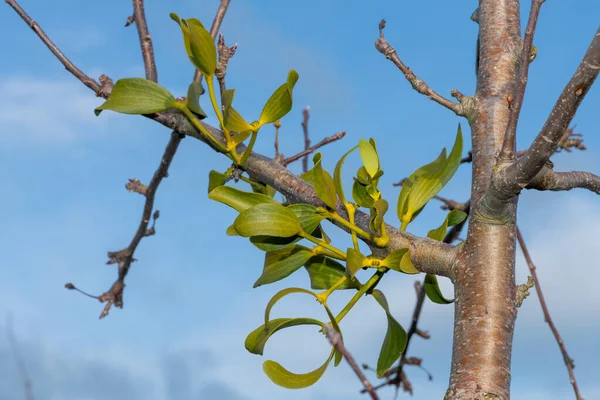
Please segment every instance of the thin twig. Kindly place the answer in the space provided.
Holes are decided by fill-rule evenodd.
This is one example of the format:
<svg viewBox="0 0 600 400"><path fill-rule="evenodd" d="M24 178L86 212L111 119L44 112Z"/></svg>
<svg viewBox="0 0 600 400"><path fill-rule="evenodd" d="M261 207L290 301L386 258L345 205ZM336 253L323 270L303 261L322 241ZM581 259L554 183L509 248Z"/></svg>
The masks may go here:
<svg viewBox="0 0 600 400"><path fill-rule="evenodd" d="M582 171L556 172L548 167L544 167L531 181L526 187L526 189L557 191L566 191L578 188L586 189L592 192L600 195L600 176L587 172Z"/></svg>
<svg viewBox="0 0 600 400"><path fill-rule="evenodd" d="M303 120L301 124L303 130L304 140L304 150L307 151L310 147L310 143L311 143L309 135L308 126L309 114L310 108L308 105L302 112L303 116ZM308 172L308 155L311 153L306 153L303 159L302 164L303 172Z"/></svg>
<svg viewBox="0 0 600 400"><path fill-rule="evenodd" d="M224 18L231 0L221 0L220 4L218 8L209 32L214 40L217 38L217 34L219 30ZM202 78L202 75L199 70L195 70L193 81L197 82L201 82Z"/></svg>
<svg viewBox="0 0 600 400"><path fill-rule="evenodd" d="M538 18L541 6L545 0L532 0L529 18L524 37L523 45L515 91L513 99L509 102L511 109L507 125L501 150L499 154L499 160L508 161L512 160L514 156L514 150L516 142L516 131L518 121L524 98L528 77L528 73L531 57L533 39Z"/></svg>
<svg viewBox="0 0 600 400"><path fill-rule="evenodd" d="M286 166L295 161L303 157L305 157L312 153L321 147L338 140L342 139L346 134L346 132L339 132L331 136L327 137L318 143L311 147L293 156L289 157L284 160L283 165Z"/></svg>
<svg viewBox="0 0 600 400"><path fill-rule="evenodd" d="M226 75L228 63L231 57L233 57L237 49L238 44L236 43L230 47L226 46L223 34L220 32L218 39L217 52L218 50L218 60L215 72L215 76L216 76L219 83L220 92L222 97L226 89L225 77Z"/></svg>
<svg viewBox="0 0 600 400"><path fill-rule="evenodd" d="M151 36L148 29L144 8L144 0L133 0L133 19L137 27L138 34L145 68L146 79L156 82L158 81L156 64L155 63L154 53Z"/></svg>
<svg viewBox="0 0 600 400"><path fill-rule="evenodd" d="M373 400L380 400L372 385L366 377L349 352L345 347L342 340L339 332L327 323L324 330L327 336L332 345L342 354L365 388L365 389L370 395Z"/></svg>
<svg viewBox="0 0 600 400"><path fill-rule="evenodd" d="M538 277L536 271L536 267L531 258L519 228L517 226L517 238L529 268L532 277L535 283L535 287L540 303L544 316L545 322L547 322L557 342L563 356L565 364L569 373L570 381L573 387L577 400L583 400L580 394L573 370L574 368L574 361L568 355L565 344L552 320L542 292Z"/></svg>
<svg viewBox="0 0 600 400"><path fill-rule="evenodd" d="M13 352L17 366L17 369L22 381L25 393L26 399L29 400L34 400L33 390L32 383L25 364L24 359L19 347L18 342L14 334L12 323L12 315L8 314L6 319L7 333L9 344Z"/></svg>
<svg viewBox="0 0 600 400"><path fill-rule="evenodd" d="M275 159L276 159L280 158L279 145L279 130L281 127L281 122L282 121L278 120L273 123L273 125L275 128L275 138L274 142L275 154Z"/></svg>
<svg viewBox="0 0 600 400"><path fill-rule="evenodd" d="M15 0L5 0L8 5L12 7L23 20L38 36L42 41L65 67L73 75L86 86L95 92L98 97L108 97L101 95L101 85L93 79L88 76L84 73L71 62L50 39L42 29L20 6Z"/></svg>
<svg viewBox="0 0 600 400"><path fill-rule="evenodd" d="M403 63L399 57L396 51L387 41L383 33L383 29L385 28L386 21L382 19L379 25L379 39L374 43L377 50L394 63L403 74L417 92L426 96L430 99L454 112L456 115L461 116L465 115L465 111L463 108L462 104L456 103L440 95L432 89L422 80L415 75L410 68Z"/></svg>

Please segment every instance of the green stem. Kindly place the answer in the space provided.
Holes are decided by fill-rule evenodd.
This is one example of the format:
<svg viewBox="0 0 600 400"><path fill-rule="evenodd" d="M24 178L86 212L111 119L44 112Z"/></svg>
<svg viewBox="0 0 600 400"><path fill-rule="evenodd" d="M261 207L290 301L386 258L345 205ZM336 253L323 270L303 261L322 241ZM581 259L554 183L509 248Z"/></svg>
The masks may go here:
<svg viewBox="0 0 600 400"><path fill-rule="evenodd" d="M318 246L313 249L313 253L316 255L323 255L342 261L346 261L346 255L343 256L343 257L335 253L333 253L326 249L320 246Z"/></svg>
<svg viewBox="0 0 600 400"><path fill-rule="evenodd" d="M318 239L307 233L303 231L298 235L330 251L338 256L340 260L344 260L345 261L347 259L346 254L339 249L333 246L332 246L324 241Z"/></svg>
<svg viewBox="0 0 600 400"><path fill-rule="evenodd" d="M345 206L348 213L349 223L354 226L355 226L355 215L356 209L353 204L349 203L346 203ZM358 252L360 252L357 235L355 231L353 230L352 229L351 233L353 245L354 249Z"/></svg>
<svg viewBox="0 0 600 400"><path fill-rule="evenodd" d="M221 142L211 135L195 116L187 107L184 103L180 103L178 102L176 107L184 114L195 128L221 152L227 154L229 153L225 146Z"/></svg>
<svg viewBox="0 0 600 400"><path fill-rule="evenodd" d="M210 99L214 110L216 114L227 143L228 150L231 146L231 139L230 134L226 127L225 127L223 115L221 109L218 104L216 98L214 87L214 75L209 76L211 77L207 77L206 81Z"/></svg>
<svg viewBox="0 0 600 400"><path fill-rule="evenodd" d="M375 239L373 235L358 227L352 223L343 218L336 212L330 212L324 208L319 207L317 210L326 214L327 218L337 222L348 229L352 232L354 232L360 236L364 239L371 241Z"/></svg>
<svg viewBox="0 0 600 400"><path fill-rule="evenodd" d="M257 131L252 131L251 138L249 143L245 151L242 156L242 157L240 162L242 166L246 161L251 153L257 138Z"/></svg>
<svg viewBox="0 0 600 400"><path fill-rule="evenodd" d="M383 275L385 273L381 271L377 271L359 290L352 298L340 313L337 315L336 320L338 325L350 310L351 310L361 297L377 284Z"/></svg>
<svg viewBox="0 0 600 400"><path fill-rule="evenodd" d="M316 295L318 301L326 306L326 301L331 294L340 286L346 282L349 278L349 277L345 275L337 281L334 285L324 292L320 293L321 294Z"/></svg>

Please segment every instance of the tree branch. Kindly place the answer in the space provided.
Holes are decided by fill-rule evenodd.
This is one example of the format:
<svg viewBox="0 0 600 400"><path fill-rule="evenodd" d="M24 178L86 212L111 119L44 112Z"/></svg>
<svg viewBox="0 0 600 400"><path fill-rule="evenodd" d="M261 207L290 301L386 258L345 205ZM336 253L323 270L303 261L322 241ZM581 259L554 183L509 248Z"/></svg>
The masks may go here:
<svg viewBox="0 0 600 400"><path fill-rule="evenodd" d="M312 153L321 147L338 140L342 139L346 134L346 132L339 132L331 136L327 137L320 142L311 147L307 148L303 151L293 156L287 158L283 160L283 165L286 166L295 161L303 157L305 157L303 160L303 172L306 172L308 169L304 167L304 161L307 159L308 155ZM310 144L310 141L307 143Z"/></svg>
<svg viewBox="0 0 600 400"><path fill-rule="evenodd" d="M556 172L548 167L544 167L531 181L526 187L526 189L546 190L555 191L567 191L576 188L580 188L587 189L595 193L600 195L600 176L598 176L588 172L577 171L567 172Z"/></svg>
<svg viewBox="0 0 600 400"><path fill-rule="evenodd" d="M447 277L453 280L453 266L456 261L457 252L455 247L427 238L420 238L387 225L386 227L390 241L389 247L380 251L382 257L397 249L409 248L411 252L411 259L414 265L419 271ZM252 152L243 168L253 179L271 186L288 198L291 202L311 204L317 206L324 206L323 202L317 196L312 186L293 174L283 166L279 165L269 158ZM168 110L164 112L146 116L177 132L200 140L210 145L206 140L189 122L183 114L173 110ZM355 215L355 222L362 230L369 231L370 216L360 211ZM224 139L221 131L201 121L202 125L218 140L225 144ZM108 97L110 85L102 91L100 85L96 84L97 88L86 85L96 92ZM339 202L336 212L347 219L347 213L345 207ZM56 56L62 63L66 57L56 48ZM247 146L240 144L237 149L239 154L243 154ZM38 34L40 38L48 40L47 36ZM14 0L7 0L13 4Z"/></svg>
<svg viewBox="0 0 600 400"><path fill-rule="evenodd" d="M31 380L24 361L22 353L20 351L18 343L13 330L12 321L12 315L8 314L6 319L7 335L9 343L14 355L16 364L17 364L17 369L23 384L25 395L26 400L34 400L34 396L33 391Z"/></svg>
<svg viewBox="0 0 600 400"><path fill-rule="evenodd" d="M209 32L214 39L216 39L217 35L230 3L230 0L221 0L220 4L218 8ZM200 82L202 79L202 74L197 69L194 74L193 80L196 82Z"/></svg>
<svg viewBox="0 0 600 400"><path fill-rule="evenodd" d="M382 19L379 25L379 30L380 34L378 39L375 43L376 49L388 59L392 61L404 75L406 78L417 92L426 96L430 99L454 112L457 116L462 116L466 115L463 105L467 98L461 95L456 90L456 95L461 97L463 101L459 104L447 99L440 95L432 89L422 80L415 75L410 68L403 63L399 57L396 51L387 41L383 33L383 29L385 28L386 21Z"/></svg>
<svg viewBox="0 0 600 400"><path fill-rule="evenodd" d="M133 18L137 27L145 69L146 79L156 82L158 81L156 64L155 63L154 54L151 36L148 29L144 8L144 0L133 0L133 7L134 9Z"/></svg>
<svg viewBox="0 0 600 400"><path fill-rule="evenodd" d="M331 343L344 357L361 382L364 386L366 391L370 394L372 400L380 400L372 385L363 373L359 366L356 363L353 357L345 347L342 340L340 333L338 331L328 324L324 325L325 333L329 339Z"/></svg>
<svg viewBox="0 0 600 400"><path fill-rule="evenodd" d="M509 103L511 110L506 128L503 144L499 156L499 160L504 161L510 161L515 157L514 153L516 142L516 131L518 121L524 98L525 91L528 79L528 75L529 65L531 61L532 44L536 26L541 6L545 0L532 0L528 23L526 28L520 60L520 65L513 99Z"/></svg>
<svg viewBox="0 0 600 400"><path fill-rule="evenodd" d="M304 157L302 163L303 172L308 172L308 155L310 154L309 150L311 141L310 140L308 128L309 112L310 108L308 105L302 112L303 116L303 120L301 124L303 130L304 140ZM292 156L292 159L288 163L295 161ZM288 164L283 164L286 165Z"/></svg>
<svg viewBox="0 0 600 400"><path fill-rule="evenodd" d="M501 200L507 200L513 197L535 177L544 166L546 162L555 151L584 97L591 87L600 71L600 29L599 27L586 53L570 81L565 87L542 129L525 154L513 164L501 171L494 181L494 188L493 193Z"/></svg>
<svg viewBox="0 0 600 400"><path fill-rule="evenodd" d="M101 94L101 85L84 73L71 62L50 39L42 29L19 5L15 0L5 0L8 5L12 7L23 20L37 35L42 41L71 74L72 74L86 86L95 92L98 97L106 97L109 95L103 96Z"/></svg>
<svg viewBox="0 0 600 400"><path fill-rule="evenodd" d="M547 322L558 344L564 359L565 364L568 370L570 381L573 386L577 400L583 400L580 394L573 370L574 368L574 362L569 356L563 341L558 331L551 318L544 298L536 271L536 267L531 258L520 231L517 226L517 239L522 250L535 284L535 288L543 311L545 322Z"/></svg>

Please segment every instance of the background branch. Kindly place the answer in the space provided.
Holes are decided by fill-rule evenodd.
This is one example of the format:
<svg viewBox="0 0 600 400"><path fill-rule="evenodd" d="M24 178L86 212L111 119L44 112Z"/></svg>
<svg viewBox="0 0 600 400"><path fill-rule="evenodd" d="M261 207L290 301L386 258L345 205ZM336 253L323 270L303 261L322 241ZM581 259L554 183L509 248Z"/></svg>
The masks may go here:
<svg viewBox="0 0 600 400"><path fill-rule="evenodd" d="M151 36L148 29L144 8L144 0L133 0L133 9L134 7L133 19L137 27L143 60L145 69L146 79L156 82L158 81L156 64L155 65L154 53Z"/></svg>
<svg viewBox="0 0 600 400"><path fill-rule="evenodd" d="M540 132L526 153L512 165L503 170L498 178L494 180L496 184L495 194L502 200L508 199L520 192L521 188L528 184L542 168L546 162L555 151L559 143L572 120L581 102L591 87L600 71L600 29L599 27L584 57L571 79L564 89Z"/></svg>
<svg viewBox="0 0 600 400"><path fill-rule="evenodd" d="M309 112L310 108L308 105L302 112L303 116L303 120L301 124L303 129L304 141L304 152L303 157L304 156L302 163L303 172L308 172L308 155L310 154L309 150L310 146L310 139L308 129ZM296 160L292 156L286 165Z"/></svg>
<svg viewBox="0 0 600 400"><path fill-rule="evenodd" d="M524 37L518 75L513 99L509 103L511 110L506 128L504 139L499 155L499 160L504 160L509 161L513 159L516 142L516 130L519 117L523 102L528 79L528 73L532 50L532 44L536 26L541 6L545 0L532 0L528 22Z"/></svg>
<svg viewBox="0 0 600 400"><path fill-rule="evenodd" d="M17 369L23 384L25 395L26 400L34 400L32 385L25 363L16 338L13 329L12 319L12 315L8 314L6 318L7 335L9 343L15 359L17 365Z"/></svg>
<svg viewBox="0 0 600 400"><path fill-rule="evenodd" d="M522 250L531 274L535 283L535 289L537 293L544 316L545 322L547 322L558 344L564 359L565 364L569 373L570 381L573 387L577 400L583 400L580 394L573 370L574 368L574 363L567 353L566 347L557 329L552 320L547 307L536 272L536 268L531 258L519 228L517 226L517 239Z"/></svg>
<svg viewBox="0 0 600 400"><path fill-rule="evenodd" d="M293 156L284 159L283 165L286 166L295 161L303 157L303 172L307 172L307 159L309 155L321 147L341 139L346 135L346 132L339 132L331 136L327 137L318 143L311 147L307 148L303 151ZM307 142L310 144L310 141Z"/></svg>
<svg viewBox="0 0 600 400"><path fill-rule="evenodd" d="M432 89L422 80L415 75L410 68L403 63L399 57L395 49L387 41L383 33L383 29L385 28L386 21L382 19L379 25L379 30L380 34L378 39L375 43L376 49L388 59L394 63L403 74L417 92L426 96L430 99L454 112L456 115L461 116L465 115L462 104L459 104L447 99L440 95ZM460 95L464 100L464 96Z"/></svg>

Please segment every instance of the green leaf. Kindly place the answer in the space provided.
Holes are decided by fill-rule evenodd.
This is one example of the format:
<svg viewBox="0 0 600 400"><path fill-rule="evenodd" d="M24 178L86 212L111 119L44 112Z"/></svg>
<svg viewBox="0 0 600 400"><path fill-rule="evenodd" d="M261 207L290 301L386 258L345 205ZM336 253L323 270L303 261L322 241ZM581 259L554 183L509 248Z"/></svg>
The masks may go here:
<svg viewBox="0 0 600 400"><path fill-rule="evenodd" d="M318 151L313 158L314 165L312 169L306 173L302 174L302 178L313 186L319 198L331 209L336 209L337 204L336 191L333 179L329 173L323 169L321 162L322 160L322 154Z"/></svg>
<svg viewBox="0 0 600 400"><path fill-rule="evenodd" d="M458 210L451 210L447 215L443 223L437 228L429 231L427 236L435 240L440 241L444 239L448 227L456 225L460 223L466 219L467 215L465 212Z"/></svg>
<svg viewBox="0 0 600 400"><path fill-rule="evenodd" d="M317 228L322 220L325 218L322 214L318 213L316 207L308 204L292 204L287 208L294 212L300 222L303 231L307 233L313 233Z"/></svg>
<svg viewBox="0 0 600 400"><path fill-rule="evenodd" d="M209 173L209 180L208 191L209 195L216 188L225 185L225 184L227 180L227 175L217 172L219 171L211 170Z"/></svg>
<svg viewBox="0 0 600 400"><path fill-rule="evenodd" d="M266 252L265 257L263 273L254 284L254 288L266 284L275 282L285 278L303 266L313 255L311 250L303 246L297 245L293 245L282 249Z"/></svg>
<svg viewBox="0 0 600 400"><path fill-rule="evenodd" d="M263 203L251 207L241 212L234 222L235 229L240 235L245 237L258 236L265 236L288 237L301 233L302 229L299 221L294 212L278 203Z"/></svg>
<svg viewBox="0 0 600 400"><path fill-rule="evenodd" d="M200 21L194 18L190 19L181 19L174 13L170 13L171 18L179 24L181 28L184 40L184 44L189 58L194 66L206 77L210 77L214 74L216 67L216 48L214 40L208 31L204 27Z"/></svg>
<svg viewBox="0 0 600 400"><path fill-rule="evenodd" d="M346 263L347 269L347 273L352 279L357 271L367 264L365 264L366 257L357 251L352 248L348 248L347 253L347 259Z"/></svg>
<svg viewBox="0 0 600 400"><path fill-rule="evenodd" d="M193 81L189 86L186 98L186 104L189 110L191 111L201 120L207 118L206 114L201 107L199 103L199 98L204 92L202 85L198 82Z"/></svg>
<svg viewBox="0 0 600 400"><path fill-rule="evenodd" d="M296 374L289 371L275 361L268 360L263 365L263 370L267 376L271 379L271 381L279 386L289 389L300 389L308 387L314 384L322 377L333 357L335 351L332 351L328 359L322 366L311 372L303 374Z"/></svg>
<svg viewBox="0 0 600 400"><path fill-rule="evenodd" d="M403 272L400 266L403 258L408 251L406 247L405 249L398 249L391 252L386 256L384 260L381 261L381 266L391 269L396 271Z"/></svg>
<svg viewBox="0 0 600 400"><path fill-rule="evenodd" d="M407 342L407 333L403 328L390 313L388 303L383 293L379 290L375 289L371 294L386 312L388 322L388 326L382 347L378 359L376 372L378 378L383 377L384 373L390 368L400 356L405 349Z"/></svg>
<svg viewBox="0 0 600 400"><path fill-rule="evenodd" d="M375 201L372 208L370 210L370 214L371 218L370 223L370 229L374 232L378 232L383 222L385 213L387 212L389 206L387 201L383 199L378 199L380 200Z"/></svg>
<svg viewBox="0 0 600 400"><path fill-rule="evenodd" d="M272 335L278 331L289 327L301 325L315 325L323 327L324 325L322 322L311 318L279 318L268 321L267 324L260 326L248 335L245 341L245 347L251 354L263 355L265 344Z"/></svg>
<svg viewBox="0 0 600 400"><path fill-rule="evenodd" d="M309 233L313 236L320 237L320 230L318 230L319 224L324 218L322 215L318 214L314 206L306 204L294 204L286 207L296 214L296 215L304 232ZM250 238L250 241L258 248L264 251L276 250L290 245L301 240L302 236L295 236L287 238L267 236L255 236Z"/></svg>
<svg viewBox="0 0 600 400"><path fill-rule="evenodd" d="M173 95L167 89L152 81L142 78L125 78L117 81L111 93L106 101L94 111L97 116L104 110L110 110L126 114L150 114L163 111L176 106L177 102Z"/></svg>
<svg viewBox="0 0 600 400"><path fill-rule="evenodd" d="M311 285L311 289L318 290L326 290L330 288L342 278L346 275L346 270L340 263L330 258L320 255L311 258L305 266L310 278ZM350 289L357 289L360 287L360 283L355 278L346 280L346 282L338 287L337 290Z"/></svg>
<svg viewBox="0 0 600 400"><path fill-rule="evenodd" d="M208 197L211 199L220 202L229 206L240 212L259 204L280 204L268 196L256 193L245 192L228 186L219 186L210 191Z"/></svg>
<svg viewBox="0 0 600 400"><path fill-rule="evenodd" d="M431 274L426 274L424 282L424 286L425 292L428 298L433 302L439 304L450 304L455 301L448 299L443 296L439 287L437 279L435 275Z"/></svg>
<svg viewBox="0 0 600 400"><path fill-rule="evenodd" d="M374 147L368 142L362 139L361 138L359 142L360 154L364 167L371 178L373 178L378 171L380 167L380 163L378 155Z"/></svg>
<svg viewBox="0 0 600 400"><path fill-rule="evenodd" d="M342 168L346 158L348 155L358 148L357 145L342 156L342 158L338 161L334 170L334 174L333 178L337 194L342 203L346 203L342 182Z"/></svg>
<svg viewBox="0 0 600 400"><path fill-rule="evenodd" d="M231 225L227 228L226 233L229 236L240 236L238 232L236 231L234 226L232 225Z"/></svg>
<svg viewBox="0 0 600 400"><path fill-rule="evenodd" d="M299 77L298 73L294 70L290 70L288 74L287 82L279 87L271 96L264 106L259 119L259 124L262 125L272 123L286 115L292 109L292 95L293 89Z"/></svg>
<svg viewBox="0 0 600 400"><path fill-rule="evenodd" d="M452 150L447 159L444 159L439 165L435 164L425 169L424 173L416 177L407 199L406 210L406 214L413 215L422 208L447 184L458 168L461 159L463 142L461 129L459 124L459 126L455 142Z"/></svg>
<svg viewBox="0 0 600 400"><path fill-rule="evenodd" d="M373 198L368 194L366 185L361 184L359 180L355 178L352 190L352 195L354 200L359 206L367 208L372 208L374 204Z"/></svg>

